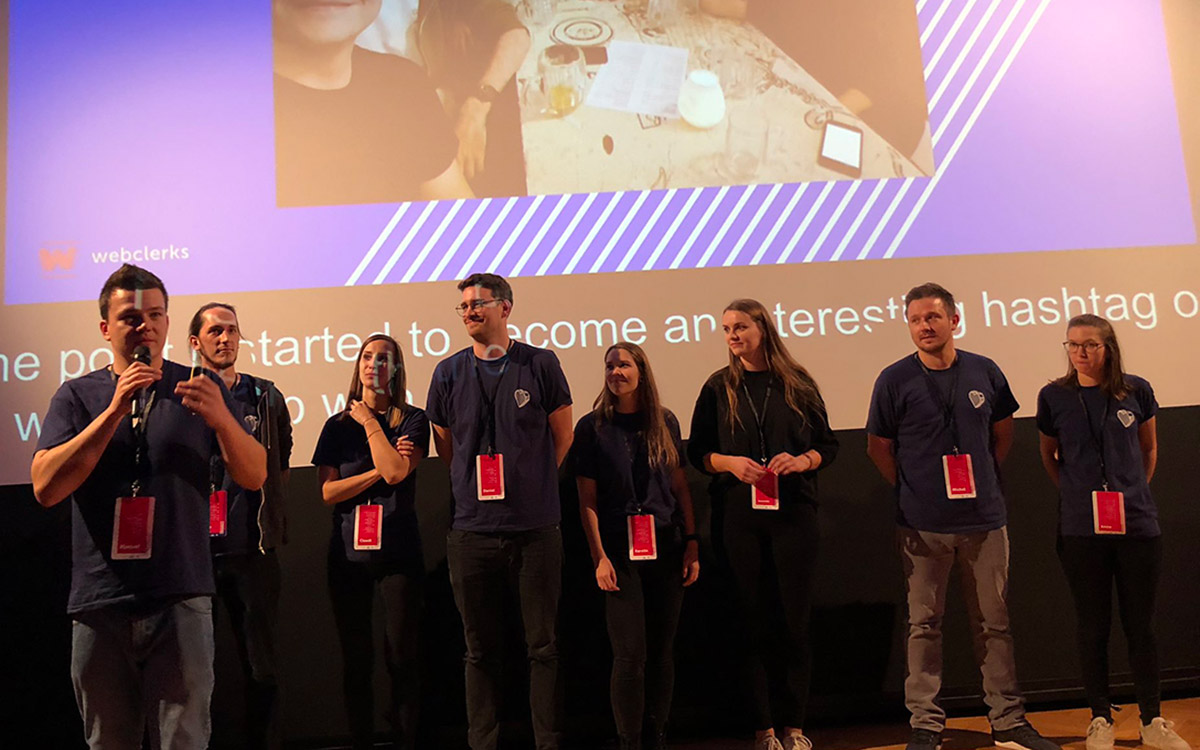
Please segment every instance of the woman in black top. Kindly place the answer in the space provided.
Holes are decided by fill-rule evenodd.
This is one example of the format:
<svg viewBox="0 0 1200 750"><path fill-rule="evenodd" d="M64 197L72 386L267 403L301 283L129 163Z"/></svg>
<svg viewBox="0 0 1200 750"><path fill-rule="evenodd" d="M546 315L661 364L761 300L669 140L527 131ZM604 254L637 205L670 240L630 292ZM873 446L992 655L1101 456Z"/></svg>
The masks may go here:
<svg viewBox="0 0 1200 750"><path fill-rule="evenodd" d="M406 403L405 371L399 345L388 335L373 335L362 344L347 396L347 409L326 421L313 456L325 504L333 506L333 525L328 561L328 580L343 657L345 703L355 749L374 746L372 602L377 587L384 607L386 663L392 686L391 716L399 748L413 748L419 689L416 654L424 568L415 510L415 468L429 448L429 424L423 411Z"/></svg>
<svg viewBox="0 0 1200 750"><path fill-rule="evenodd" d="M1125 372L1116 333L1107 319L1087 313L1069 320L1065 345L1068 357L1067 374L1045 386L1039 394L1037 414L1042 462L1060 492L1057 551L1067 577L1077 613L1077 638L1085 690L1093 716L1087 731L1086 750L1113 750L1115 737L1109 696L1108 659L1114 584L1140 711L1142 744L1160 750L1188 750L1188 745L1160 715L1160 682L1157 648L1152 623L1162 559L1161 531L1149 485L1157 462L1156 399L1148 381Z"/></svg>
<svg viewBox="0 0 1200 750"><path fill-rule="evenodd" d="M816 471L831 463L839 445L829 426L825 407L815 380L789 354L763 305L755 300L735 300L725 309L722 322L729 351L729 365L713 374L703 386L694 410L688 453L694 465L713 476L710 488L715 507L724 504L724 547L739 587L756 724L755 750L803 750L812 746L802 732L810 679L809 619L818 540ZM782 744L774 731L766 663L785 663L787 683ZM777 653L766 630L773 608L781 603L787 626L782 651ZM771 597L779 602L759 601L760 581L774 571Z"/></svg>
<svg viewBox="0 0 1200 750"><path fill-rule="evenodd" d="M643 722L651 738L645 747L662 748L674 684L673 644L684 588L692 584L699 574L698 547L689 488L683 473L679 424L674 415L662 406L645 351L633 343L619 342L608 349L605 355L606 385L594 402L593 410L576 424L572 453L579 493L581 517L595 566L597 584L606 594L606 616L614 657L611 679L611 698L621 750L642 749Z"/></svg>

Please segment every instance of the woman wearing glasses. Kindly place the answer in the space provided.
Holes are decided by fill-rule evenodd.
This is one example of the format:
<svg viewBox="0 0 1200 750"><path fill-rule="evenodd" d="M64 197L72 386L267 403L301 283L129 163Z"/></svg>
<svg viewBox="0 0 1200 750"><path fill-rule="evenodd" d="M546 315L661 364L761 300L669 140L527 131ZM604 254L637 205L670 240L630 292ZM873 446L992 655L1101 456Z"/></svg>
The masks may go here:
<svg viewBox="0 0 1200 750"><path fill-rule="evenodd" d="M674 686L673 643L685 586L693 584L699 575L698 544L689 489L683 472L680 430L676 416L662 405L645 351L633 343L619 342L605 352L605 386L594 402L593 410L577 422L571 458L577 480L582 521L595 567L596 583L605 593L606 617L614 659L611 677L611 699L621 750L665 748L664 737ZM643 730L648 730L650 742L643 746Z"/></svg>
<svg viewBox="0 0 1200 750"><path fill-rule="evenodd" d="M313 454L324 503L333 507L333 526L328 559L328 581L343 658L344 697L354 748L373 748L374 736L372 605L377 589L384 608L386 664L392 687L390 711L399 748L413 748L419 695L417 652L424 566L414 504L417 466L428 450L430 427L424 411L407 403L405 370L400 348L392 337L377 333L363 343L352 374L345 410L326 421Z"/></svg>
<svg viewBox="0 0 1200 750"><path fill-rule="evenodd" d="M809 620L818 541L816 472L833 461L839 445L829 426L824 403L814 379L787 351L765 308L755 300L742 299L728 304L721 321L729 351L729 365L713 374L703 386L694 409L688 453L694 465L713 476L710 488L715 510L723 504L725 549L737 582L748 650L746 654L756 725L755 750L807 750L812 744L802 733L810 681ZM784 707L782 743L775 733L766 665L772 662L785 665L787 695L774 703ZM775 608L782 605L787 628L782 638L768 632ZM759 594L762 580L770 581L770 601L763 601Z"/></svg>
<svg viewBox="0 0 1200 750"><path fill-rule="evenodd" d="M1140 711L1142 744L1162 750L1188 750L1188 745L1160 715L1160 689L1157 649L1152 620L1163 553L1156 509L1148 484L1156 468L1156 400L1149 382L1124 372L1119 343L1110 322L1096 315L1082 315L1069 320L1065 345L1068 361L1067 374L1045 386L1039 394L1037 414L1042 462L1060 492L1058 551L1075 604L1078 623L1077 639L1086 694L1093 714L1086 740L1088 750L1112 750L1114 743L1112 708L1108 696L1108 650L1114 581Z"/></svg>

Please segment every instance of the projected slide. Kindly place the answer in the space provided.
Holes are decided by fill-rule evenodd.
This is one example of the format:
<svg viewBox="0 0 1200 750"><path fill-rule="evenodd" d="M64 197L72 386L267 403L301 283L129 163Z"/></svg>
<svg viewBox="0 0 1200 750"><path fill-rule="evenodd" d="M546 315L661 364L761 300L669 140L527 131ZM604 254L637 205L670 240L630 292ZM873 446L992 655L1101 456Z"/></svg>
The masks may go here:
<svg viewBox="0 0 1200 750"><path fill-rule="evenodd" d="M158 2L57 0L11 0L5 301L10 304L88 299L113 267L128 259L172 275L174 293L265 290L452 279L477 269L522 276L1192 243L1195 239L1160 4L1130 0L849 1L719 0L489 0L484 18L456 18L444 3L407 0ZM308 33L346 42L355 84L299 71L287 44ZM515 74L498 90L463 89L506 50L516 49ZM491 97L482 146L462 112Z"/></svg>

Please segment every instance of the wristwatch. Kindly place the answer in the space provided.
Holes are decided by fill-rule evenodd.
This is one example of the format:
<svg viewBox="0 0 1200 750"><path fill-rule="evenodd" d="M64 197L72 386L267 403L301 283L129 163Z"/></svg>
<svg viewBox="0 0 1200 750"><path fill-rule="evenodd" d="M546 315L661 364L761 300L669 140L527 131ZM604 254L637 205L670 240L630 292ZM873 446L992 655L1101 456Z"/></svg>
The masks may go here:
<svg viewBox="0 0 1200 750"><path fill-rule="evenodd" d="M469 95L469 98L475 98L484 103L490 104L494 102L499 95L499 91L489 84L481 84L474 92Z"/></svg>

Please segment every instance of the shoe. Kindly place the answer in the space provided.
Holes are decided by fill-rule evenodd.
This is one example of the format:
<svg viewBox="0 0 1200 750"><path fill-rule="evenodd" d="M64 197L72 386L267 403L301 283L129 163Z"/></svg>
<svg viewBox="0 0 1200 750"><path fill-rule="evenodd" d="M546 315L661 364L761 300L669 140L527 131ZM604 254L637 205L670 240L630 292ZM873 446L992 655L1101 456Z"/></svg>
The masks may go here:
<svg viewBox="0 0 1200 750"><path fill-rule="evenodd" d="M905 750L941 750L942 744L942 739L941 734L933 731L922 729L914 729L911 734Z"/></svg>
<svg viewBox="0 0 1200 750"><path fill-rule="evenodd" d="M776 736L771 735L755 741L754 750L783 750L783 747Z"/></svg>
<svg viewBox="0 0 1200 750"><path fill-rule="evenodd" d="M1174 723L1166 720L1161 717L1156 717L1148 724L1141 727L1140 732L1142 744L1156 750L1191 750L1190 746L1174 729Z"/></svg>
<svg viewBox="0 0 1200 750"><path fill-rule="evenodd" d="M993 730L992 734L994 746L1010 750L1061 750L1060 746L1041 736L1034 727L1028 724L1021 724L1011 729L1001 731Z"/></svg>
<svg viewBox="0 0 1200 750"><path fill-rule="evenodd" d="M807 737L803 735L794 735L790 736L785 736L781 743L782 750L813 750L813 746L811 740Z"/></svg>
<svg viewBox="0 0 1200 750"><path fill-rule="evenodd" d="M1098 716L1092 720L1087 729L1086 744L1086 750L1114 750L1115 733L1113 723L1104 717Z"/></svg>

